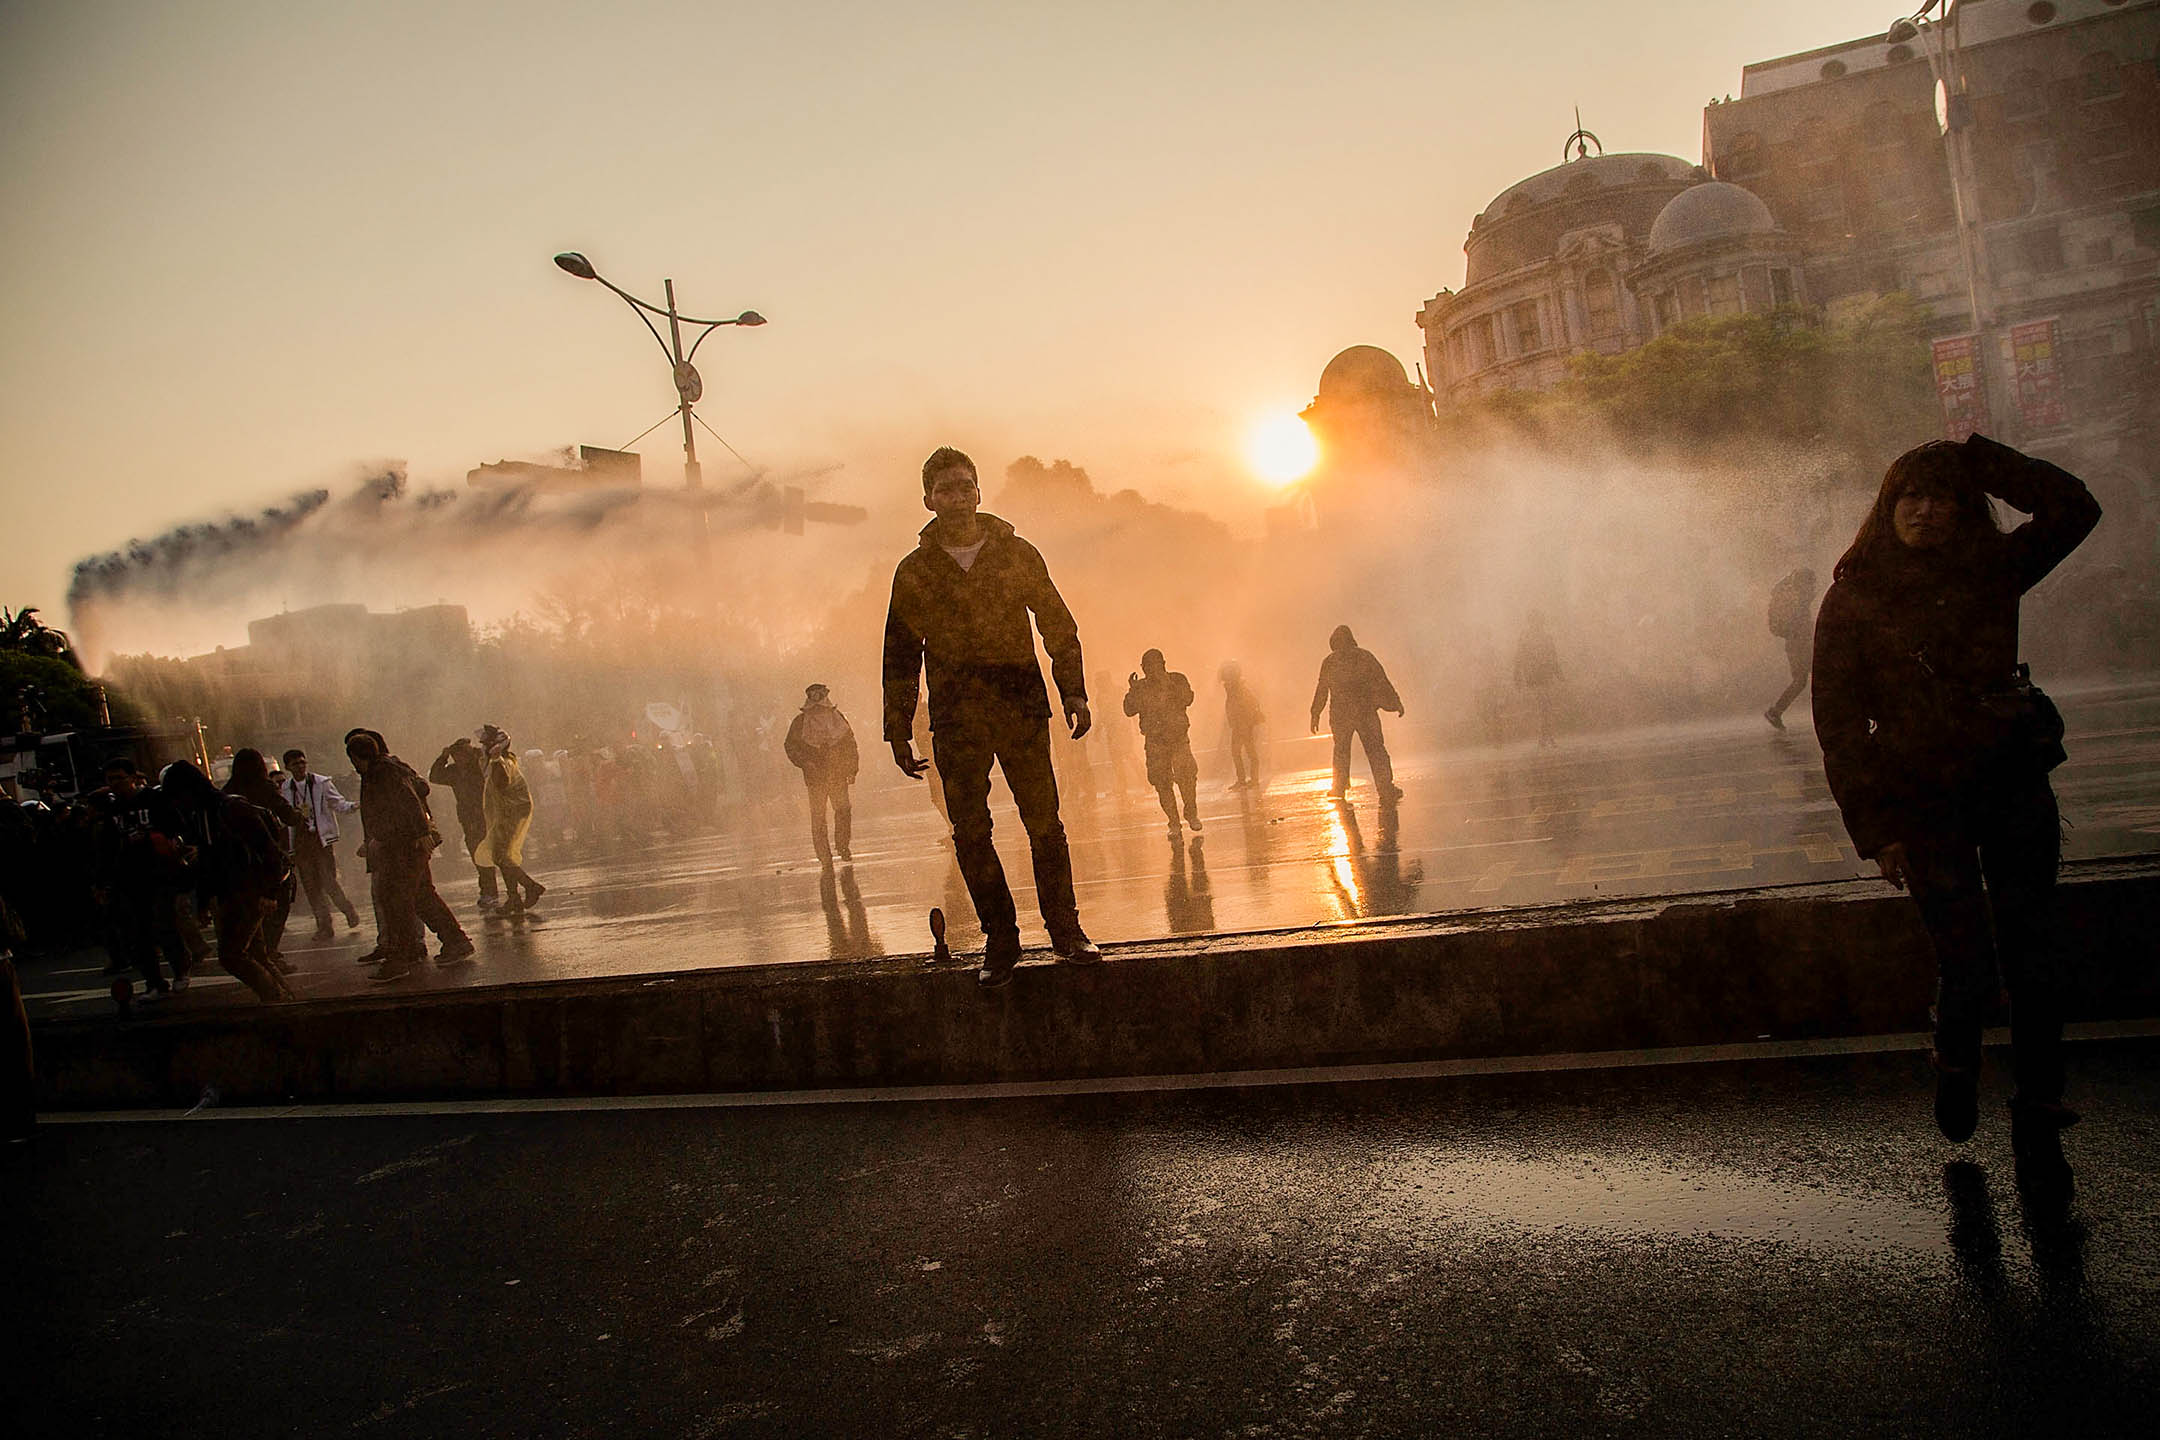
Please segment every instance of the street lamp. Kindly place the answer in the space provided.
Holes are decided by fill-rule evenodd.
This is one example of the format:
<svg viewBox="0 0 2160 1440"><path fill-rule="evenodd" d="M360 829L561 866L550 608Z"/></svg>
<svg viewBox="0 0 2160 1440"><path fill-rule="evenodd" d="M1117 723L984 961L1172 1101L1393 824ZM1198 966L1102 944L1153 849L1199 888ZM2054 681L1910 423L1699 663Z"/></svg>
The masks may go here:
<svg viewBox="0 0 2160 1440"><path fill-rule="evenodd" d="M1971 102L1962 70L1962 54L1958 34L1961 0L1946 0L1939 20L1929 18L1941 0L1926 0L1912 15L1896 20L1886 34L1887 44L1902 45L1919 40L1934 79L1935 111L1949 169L1960 256L1967 287L1972 324L1983 359L1981 370L1983 384L1987 378L1988 322L1982 304L1984 258L1976 232L1978 218L1971 173L1969 133L1973 118Z"/></svg>
<svg viewBox="0 0 2160 1440"><path fill-rule="evenodd" d="M554 264L574 277L599 282L631 306L672 365L684 442L686 488L695 492L702 488L701 468L696 454L693 426L693 406L703 395L702 379L692 362L697 349L715 329L725 326L757 327L768 323L759 312L748 310L731 319L707 320L680 315L676 307L672 279L663 280L667 303L664 309L641 300L600 275L583 253L565 252L555 255ZM702 327L685 354L680 331L683 325ZM647 314L663 316L669 321L669 338L663 339ZM700 532L706 525L701 505L697 509Z"/></svg>

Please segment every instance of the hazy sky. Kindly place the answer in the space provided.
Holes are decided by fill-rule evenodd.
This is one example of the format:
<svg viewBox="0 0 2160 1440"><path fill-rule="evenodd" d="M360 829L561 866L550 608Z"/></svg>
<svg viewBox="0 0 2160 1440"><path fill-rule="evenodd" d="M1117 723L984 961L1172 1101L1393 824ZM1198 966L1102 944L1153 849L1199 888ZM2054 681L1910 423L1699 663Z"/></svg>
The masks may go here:
<svg viewBox="0 0 2160 1440"><path fill-rule="evenodd" d="M9 519L4 602L42 604L58 619L72 561L175 522L350 478L369 460L404 459L421 482L458 483L471 464L575 443L622 444L673 404L658 351L620 302L548 263L555 250L581 248L616 282L654 299L669 274L687 311L770 316L763 330L719 332L701 352L710 422L749 457L778 467L845 461L833 499L912 489L921 453L945 438L975 450L988 471L1023 451L1085 464L1102 484L1235 508L1248 427L1309 399L1322 364L1344 345L1373 342L1415 361L1418 305L1462 276L1461 242L1472 215L1509 183L1557 162L1575 104L1608 148L1699 156L1703 101L1738 90L1741 64L1884 29L1898 5L1867 0L1523 0L1519 3L971 4L212 3L0 2L0 459ZM680 443L666 427L644 442L648 482L675 483ZM717 482L733 462L712 445L700 451Z"/></svg>

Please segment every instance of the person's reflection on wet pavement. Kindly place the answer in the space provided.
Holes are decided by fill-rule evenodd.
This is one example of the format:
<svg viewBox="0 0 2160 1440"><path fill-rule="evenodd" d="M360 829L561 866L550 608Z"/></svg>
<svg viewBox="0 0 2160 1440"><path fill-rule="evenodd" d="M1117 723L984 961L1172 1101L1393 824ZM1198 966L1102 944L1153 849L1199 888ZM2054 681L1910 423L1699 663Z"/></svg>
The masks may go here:
<svg viewBox="0 0 2160 1440"><path fill-rule="evenodd" d="M831 957L837 960L873 958L884 954L882 947L871 934L867 912L860 893L853 865L838 867L824 866L820 869L819 892L827 927Z"/></svg>
<svg viewBox="0 0 2160 1440"><path fill-rule="evenodd" d="M1188 867L1188 847L1175 840L1169 842L1170 870L1165 882L1164 899L1166 922L1170 933L1179 935L1209 932L1215 928L1213 897L1205 862L1204 837L1196 836L1189 841L1190 862Z"/></svg>
<svg viewBox="0 0 2160 1440"><path fill-rule="evenodd" d="M1330 875L1346 914L1353 918L1413 913L1424 879L1423 862L1402 863L1399 854L1399 811L1392 801L1379 807L1377 844L1369 849L1354 807L1339 803L1335 807L1347 846L1348 882L1338 869Z"/></svg>
<svg viewBox="0 0 2160 1440"><path fill-rule="evenodd" d="M2003 1293L2006 1281L2001 1255L2002 1243L1985 1171L1971 1161L1955 1161L1944 1164L1942 1182L1951 1210L1948 1238L1962 1280L1984 1299L1994 1300Z"/></svg>

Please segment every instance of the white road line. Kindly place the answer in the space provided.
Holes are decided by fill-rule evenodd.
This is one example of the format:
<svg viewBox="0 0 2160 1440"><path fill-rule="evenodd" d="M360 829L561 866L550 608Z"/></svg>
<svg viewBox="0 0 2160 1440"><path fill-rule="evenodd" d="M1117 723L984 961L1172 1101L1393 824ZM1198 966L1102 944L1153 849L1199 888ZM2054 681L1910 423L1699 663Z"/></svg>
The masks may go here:
<svg viewBox="0 0 2160 1440"><path fill-rule="evenodd" d="M1753 1042L1654 1049L1350 1066L959 1085L629 1096L507 1098L455 1101L272 1106L201 1110L67 1111L40 1114L40 1123L84 1125L202 1120L317 1119L695 1109L736 1109L884 1103L918 1103L1274 1087L1566 1071L1643 1068L1689 1064L1927 1051L1932 1040L1923 1032L1871 1036ZM2081 1041L2160 1037L2160 1019L2080 1023L2066 1027L2066 1040ZM2008 1029L1988 1030L1986 1044L2008 1045Z"/></svg>

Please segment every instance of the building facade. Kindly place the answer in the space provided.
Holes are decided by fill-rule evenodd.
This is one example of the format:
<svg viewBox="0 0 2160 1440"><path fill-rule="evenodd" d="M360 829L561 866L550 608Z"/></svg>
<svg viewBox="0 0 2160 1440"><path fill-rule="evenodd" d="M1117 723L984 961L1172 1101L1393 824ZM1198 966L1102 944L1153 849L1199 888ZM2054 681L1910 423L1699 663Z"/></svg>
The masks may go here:
<svg viewBox="0 0 2160 1440"><path fill-rule="evenodd" d="M1751 190L1798 243L1807 292L1832 314L1899 290L1927 304L1938 339L1970 336L1985 406L1971 417L1990 432L2069 463L2094 482L2124 530L2151 529L2150 518L2120 512L2151 508L2156 410L2160 410L2160 72L2160 0L1962 0L1948 21L1924 33L1869 37L1745 66L1740 96L1704 111L1704 165L1721 181ZM1965 91L1937 102L1935 65L1948 41ZM1943 118L1955 128L1958 146L1945 146ZM1968 244L1959 243L1961 195Z"/></svg>

